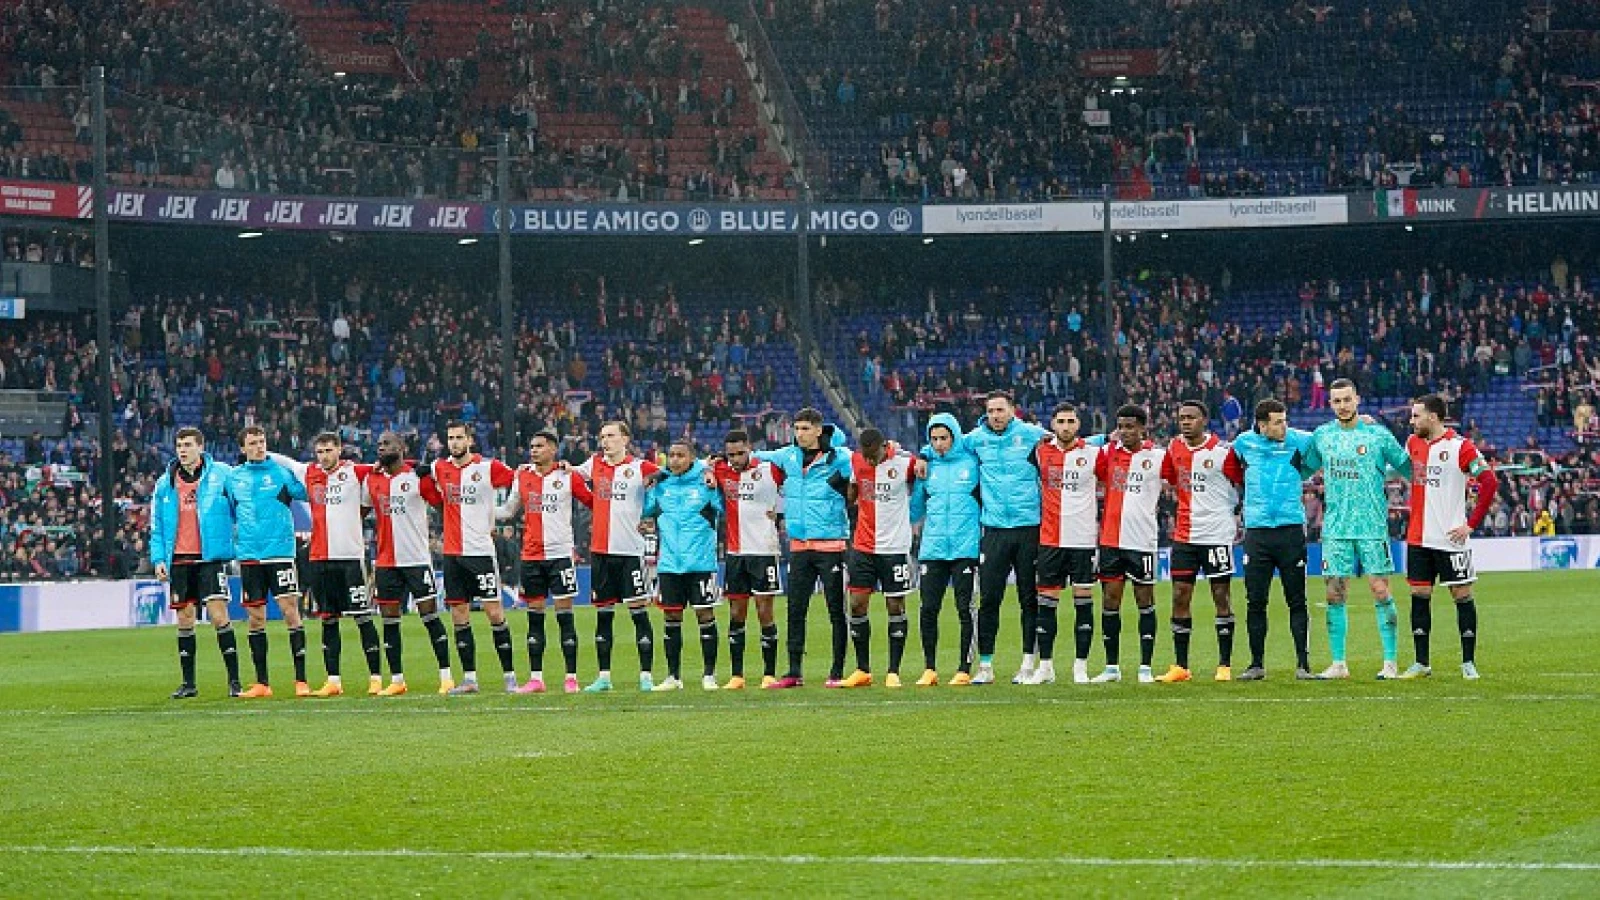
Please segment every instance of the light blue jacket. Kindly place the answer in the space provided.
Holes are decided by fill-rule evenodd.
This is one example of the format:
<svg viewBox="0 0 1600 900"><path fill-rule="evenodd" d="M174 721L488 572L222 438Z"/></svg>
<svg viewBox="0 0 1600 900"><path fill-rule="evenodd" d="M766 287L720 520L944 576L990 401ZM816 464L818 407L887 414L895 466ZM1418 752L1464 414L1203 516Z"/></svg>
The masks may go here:
<svg viewBox="0 0 1600 900"><path fill-rule="evenodd" d="M846 507L846 496L850 475L850 456L843 433L834 425L825 425L821 441L827 448L807 467L804 463L804 452L796 443L771 451L757 451L754 457L772 463L784 472L783 497L787 533L791 540L847 540L851 533Z"/></svg>
<svg viewBox="0 0 1600 900"><path fill-rule="evenodd" d="M1245 528L1270 528L1291 525L1303 525L1306 520L1302 496L1305 456L1311 445L1312 433L1290 428L1283 441L1272 441L1256 431L1241 432L1233 441L1233 448L1245 470L1243 510Z"/></svg>
<svg viewBox="0 0 1600 900"><path fill-rule="evenodd" d="M234 507L227 485L233 467L215 461L209 454L203 454L203 467L197 493L197 505L202 561L225 561L234 559ZM154 565L171 566L177 537L179 515L178 493L173 484L179 464L175 459L157 483L151 505L150 561Z"/></svg>
<svg viewBox="0 0 1600 900"><path fill-rule="evenodd" d="M717 568L717 538L716 523L723 506L720 490L704 483L706 464L698 459L684 475L666 474L646 493L643 516L656 518L659 538L658 573L679 574L714 572Z"/></svg>
<svg viewBox="0 0 1600 900"><path fill-rule="evenodd" d="M1038 472L1033 456L1036 445L1049 434L1044 428L1015 418L1002 433L996 433L983 421L963 438L966 448L976 455L980 464L982 506L981 525L990 528L1013 528L1039 525L1041 520L1041 499Z"/></svg>
<svg viewBox="0 0 1600 900"><path fill-rule="evenodd" d="M976 559L979 555L981 507L979 486L980 470L977 458L964 444L956 417L947 413L939 413L929 420L927 432L937 425L945 426L956 439L948 453L940 454L932 451L930 446L924 453L928 466L927 477L918 481L913 504L914 516L920 509L925 515L919 557L924 560Z"/></svg>
<svg viewBox="0 0 1600 900"><path fill-rule="evenodd" d="M237 558L247 561L292 560L296 557L295 528L292 501L308 499L303 483L290 471L268 458L260 463L246 462L234 467L229 477L228 490L234 502L237 523L235 546Z"/></svg>

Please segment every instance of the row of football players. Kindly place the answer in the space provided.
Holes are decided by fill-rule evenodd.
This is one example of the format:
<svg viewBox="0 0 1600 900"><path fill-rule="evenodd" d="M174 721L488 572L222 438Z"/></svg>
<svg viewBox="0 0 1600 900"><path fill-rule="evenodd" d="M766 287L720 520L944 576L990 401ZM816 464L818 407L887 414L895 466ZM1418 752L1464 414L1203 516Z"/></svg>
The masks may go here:
<svg viewBox="0 0 1600 900"><path fill-rule="evenodd" d="M274 594L288 621L298 694L340 694L338 619L357 620L375 693L404 694L399 614L409 599L420 612L439 664L441 692L478 691L470 606L477 603L488 617L508 691L543 692L547 607L554 607L569 692L578 688L572 503L594 508L591 549L599 674L586 690L608 691L616 608L626 608L634 622L643 689L680 688L683 611L696 610L707 689L714 688L719 637L712 610L721 594L730 602L731 688L741 688L748 605L755 599L766 687L800 686L810 596L820 582L832 627L830 687L872 684L870 595L880 590L887 599L889 658L884 683L896 687L908 632L905 599L913 588L913 522L921 526L923 685L937 684L938 616L946 586L953 588L962 628L956 684L990 682L1001 595L1015 574L1022 613L1024 661L1017 683L1052 682L1057 607L1068 589L1076 610L1074 680L1085 681L1093 629L1092 585L1100 581L1106 668L1093 681L1119 681L1120 609L1125 585L1131 582L1140 620L1140 680L1187 681L1192 594L1197 575L1206 574L1217 609L1218 680L1230 679L1233 616L1229 600L1237 506L1256 450L1281 453L1286 445L1280 405L1235 447L1206 432L1207 410L1193 402L1179 409L1180 435L1162 449L1146 438L1146 412L1131 405L1120 410L1111 440L1081 438L1075 409L1056 409L1049 433L1016 419L1008 397L995 395L983 422L963 435L953 417L937 415L928 425L929 444L914 456L867 428L854 452L814 409L796 414L794 444L774 451L753 453L746 434L731 432L720 454L701 462L687 444L673 444L665 471L631 454L627 425L610 422L599 433L601 451L579 467L557 463L558 438L545 432L531 440L529 463L517 469L473 453L470 431L458 423L447 427L448 458L414 467L397 435L382 436L376 466L343 461L336 436L320 436L311 466L268 453L258 429L244 434L245 463L234 470L205 456L198 431L180 432L177 459L158 489L151 546L159 574L172 579L185 681L176 695L192 696L195 605L207 603L235 693L268 697L264 606ZM530 679L519 684L490 536L495 519L521 516L524 597L529 607ZM287 504L298 496L310 501L313 523L308 579L321 608L327 684L313 692L305 682L303 634ZM1163 482L1176 489L1172 668L1154 678L1156 510ZM221 508L234 520L258 679L247 691L239 687L225 602ZM1303 529L1298 567L1278 548L1263 548L1265 584L1250 586L1252 665L1242 678L1264 676L1265 594L1276 565L1293 612L1303 601ZM661 534L658 568L669 677L656 686L644 534L658 523ZM428 546L428 505L443 509L444 594L464 675L454 683ZM772 598L780 592L777 517L782 509L791 541L788 580L788 671L779 678ZM364 574L363 509L376 515L375 602L385 628L379 640ZM1413 518L1419 560L1432 560L1419 525L1452 515L1447 497ZM1436 573L1456 590L1471 581L1469 552L1452 546L1453 568ZM1416 439L1425 447L1448 436L1430 405ZM1454 489L1458 517L1464 518L1464 485L1451 482L1413 492L1418 514L1424 492ZM716 586L718 521L725 527L725 584ZM381 686L382 647L387 649L392 684ZM1303 627L1295 635L1302 673L1306 665ZM855 645L855 671L844 675L846 650ZM972 609L974 575L984 603ZM500 489L509 489L509 504L494 507Z"/></svg>

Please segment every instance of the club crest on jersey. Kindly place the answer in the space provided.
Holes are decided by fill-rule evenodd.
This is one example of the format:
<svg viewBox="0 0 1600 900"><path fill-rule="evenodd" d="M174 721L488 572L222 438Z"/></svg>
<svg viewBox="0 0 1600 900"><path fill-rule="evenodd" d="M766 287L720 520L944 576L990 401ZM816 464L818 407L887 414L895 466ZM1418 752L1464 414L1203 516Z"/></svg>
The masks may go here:
<svg viewBox="0 0 1600 900"><path fill-rule="evenodd" d="M628 467L623 469L621 474L623 478L631 478L634 476L634 472L631 467Z"/></svg>
<svg viewBox="0 0 1600 900"><path fill-rule="evenodd" d="M1202 462L1202 467L1206 469L1210 469L1214 467L1214 460L1207 459Z"/></svg>
<svg viewBox="0 0 1600 900"><path fill-rule="evenodd" d="M1087 465L1087 461L1084 457L1079 457L1075 460L1075 464L1080 467L1083 467Z"/></svg>
<svg viewBox="0 0 1600 900"><path fill-rule="evenodd" d="M1153 465L1151 460L1146 459L1142 462L1141 467L1146 470L1150 469Z"/></svg>
<svg viewBox="0 0 1600 900"><path fill-rule="evenodd" d="M759 469L758 469L751 472L751 479L754 481L758 481L762 480L762 475Z"/></svg>
<svg viewBox="0 0 1600 900"><path fill-rule="evenodd" d="M401 492L404 493L409 491L410 485L408 482L402 482L399 487Z"/></svg>
<svg viewBox="0 0 1600 900"><path fill-rule="evenodd" d="M341 470L336 476L336 480L342 482L347 479L347 472Z"/></svg>
<svg viewBox="0 0 1600 900"><path fill-rule="evenodd" d="M482 472L474 472L471 477L472 482L480 482L482 479Z"/></svg>
<svg viewBox="0 0 1600 900"><path fill-rule="evenodd" d="M1449 454L1447 450L1441 450L1438 457L1441 462L1448 460Z"/></svg>
<svg viewBox="0 0 1600 900"><path fill-rule="evenodd" d="M551 482L552 489L557 490L561 490L564 486L563 482L558 478Z"/></svg>
<svg viewBox="0 0 1600 900"><path fill-rule="evenodd" d="M892 468L888 470L887 477L892 480L898 478L898 472Z"/></svg>
<svg viewBox="0 0 1600 900"><path fill-rule="evenodd" d="M1367 446L1363 444L1357 446L1356 451L1358 455L1366 455L1367 451Z"/></svg>

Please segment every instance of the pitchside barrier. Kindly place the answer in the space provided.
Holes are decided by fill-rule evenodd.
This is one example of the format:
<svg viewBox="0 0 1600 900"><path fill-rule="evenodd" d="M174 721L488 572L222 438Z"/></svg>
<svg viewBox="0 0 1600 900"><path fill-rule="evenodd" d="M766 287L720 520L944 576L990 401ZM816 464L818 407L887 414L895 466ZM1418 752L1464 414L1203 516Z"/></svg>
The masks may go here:
<svg viewBox="0 0 1600 900"><path fill-rule="evenodd" d="M174 620L168 605L165 584L152 580L102 581L0 584L0 633L65 631L107 628L122 628L171 624ZM1475 565L1479 573L1600 568L1600 535L1477 539L1472 544ZM239 578L230 578L230 615L241 620L246 616L239 600ZM1314 576L1322 573L1321 545L1313 543L1308 548L1308 572ZM585 603L589 594L589 567L579 566L579 603ZM1169 548L1160 549L1158 575L1164 581L1170 577ZM1400 576L1404 573L1405 546L1395 541L1392 549ZM509 606L516 602L515 590L502 588L502 595ZM1243 548L1235 548L1237 569L1242 572ZM280 618L276 604L268 606L269 618Z"/></svg>

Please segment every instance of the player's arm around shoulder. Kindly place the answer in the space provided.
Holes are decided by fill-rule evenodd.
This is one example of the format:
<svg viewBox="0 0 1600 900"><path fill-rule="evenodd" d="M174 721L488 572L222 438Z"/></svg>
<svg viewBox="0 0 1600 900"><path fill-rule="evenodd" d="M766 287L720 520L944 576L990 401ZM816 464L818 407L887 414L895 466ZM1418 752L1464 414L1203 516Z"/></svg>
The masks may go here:
<svg viewBox="0 0 1600 900"><path fill-rule="evenodd" d="M496 521L502 521L514 519L522 509L522 487L521 480L523 471L531 471L531 466L525 465L517 469L517 476L507 494L506 503L495 505L494 514Z"/></svg>
<svg viewBox="0 0 1600 900"><path fill-rule="evenodd" d="M308 501L308 494L305 488L303 480L299 478L289 469L279 464L278 468L280 475L280 482L292 500Z"/></svg>
<svg viewBox="0 0 1600 900"><path fill-rule="evenodd" d="M307 464L294 459L278 452L268 451L268 458L278 464L290 473L299 481L304 482L308 468Z"/></svg>
<svg viewBox="0 0 1600 900"><path fill-rule="evenodd" d="M1388 428L1379 425L1385 436L1383 446L1384 456L1389 468L1402 477L1408 479L1412 478L1413 470L1412 458L1405 448Z"/></svg>

